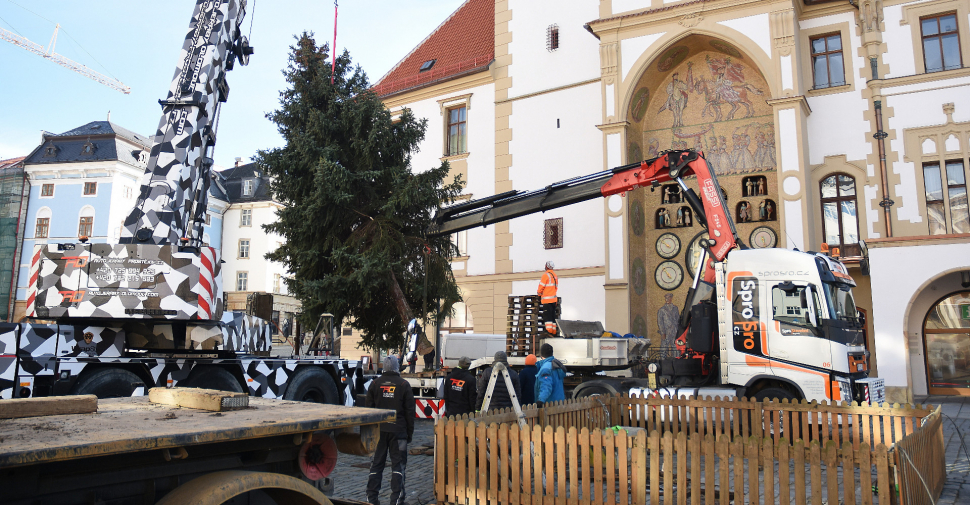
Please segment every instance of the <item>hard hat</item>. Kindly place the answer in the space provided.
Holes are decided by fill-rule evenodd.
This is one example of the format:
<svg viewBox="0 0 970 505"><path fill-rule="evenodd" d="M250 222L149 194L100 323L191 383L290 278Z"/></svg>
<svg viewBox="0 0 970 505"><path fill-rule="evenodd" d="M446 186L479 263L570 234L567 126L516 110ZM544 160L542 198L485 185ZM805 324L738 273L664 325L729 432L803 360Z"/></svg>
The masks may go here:
<svg viewBox="0 0 970 505"><path fill-rule="evenodd" d="M555 269L555 265L553 261L550 260L545 263L545 268L548 269Z"/></svg>

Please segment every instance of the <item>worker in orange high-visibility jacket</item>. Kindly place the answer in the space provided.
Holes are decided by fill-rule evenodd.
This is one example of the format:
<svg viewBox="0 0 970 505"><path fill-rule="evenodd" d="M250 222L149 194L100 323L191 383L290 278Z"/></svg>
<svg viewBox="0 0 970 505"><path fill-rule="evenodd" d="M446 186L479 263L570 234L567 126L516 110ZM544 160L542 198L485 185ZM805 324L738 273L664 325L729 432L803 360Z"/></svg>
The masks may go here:
<svg viewBox="0 0 970 505"><path fill-rule="evenodd" d="M545 326L545 331L554 336L556 335L558 330L556 322L556 318L558 298L557 294L558 286L558 277L554 271L555 266L552 261L547 261L545 265L545 271L539 283L537 292L540 297L541 309Z"/></svg>

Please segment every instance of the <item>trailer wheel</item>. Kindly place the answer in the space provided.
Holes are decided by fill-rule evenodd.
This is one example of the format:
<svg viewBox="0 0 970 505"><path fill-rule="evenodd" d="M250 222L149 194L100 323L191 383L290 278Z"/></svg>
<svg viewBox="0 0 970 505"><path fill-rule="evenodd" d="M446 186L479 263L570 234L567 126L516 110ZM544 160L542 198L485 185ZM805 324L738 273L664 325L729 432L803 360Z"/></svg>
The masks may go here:
<svg viewBox="0 0 970 505"><path fill-rule="evenodd" d="M131 396L137 384L142 384L141 380L133 373L127 370L116 368L106 368L94 372L80 379L70 393L77 395L96 395L99 399L125 397Z"/></svg>
<svg viewBox="0 0 970 505"><path fill-rule="evenodd" d="M284 395L285 400L332 404L337 405L341 404L339 390L330 374L318 367L307 367L302 369L290 380Z"/></svg>
<svg viewBox="0 0 970 505"><path fill-rule="evenodd" d="M192 371L190 376L179 386L219 390L233 392L243 392L243 388L232 374L223 368L216 366L203 366Z"/></svg>
<svg viewBox="0 0 970 505"><path fill-rule="evenodd" d="M308 483L294 477L276 473L230 470L210 473L194 479L176 488L160 500L156 505L219 505L230 501L235 497L251 492L263 492L278 504L309 505L332 505L331 501L321 492Z"/></svg>

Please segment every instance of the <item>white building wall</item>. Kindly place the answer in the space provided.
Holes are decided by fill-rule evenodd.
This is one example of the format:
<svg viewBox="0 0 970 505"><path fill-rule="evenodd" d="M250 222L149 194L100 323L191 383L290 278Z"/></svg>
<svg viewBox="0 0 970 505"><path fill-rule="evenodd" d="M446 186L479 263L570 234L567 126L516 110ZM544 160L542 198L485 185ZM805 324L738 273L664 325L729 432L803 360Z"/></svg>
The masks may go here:
<svg viewBox="0 0 970 505"><path fill-rule="evenodd" d="M266 202L232 204L224 215L223 224L222 253L224 262L223 269L223 278L226 291L236 291L237 273L243 271L248 272L248 285L246 291L273 292L274 275L287 276L286 269L282 264L265 259L264 255L276 249L283 240L279 235L268 233L262 229L262 225L269 224L276 221L275 209L276 205ZM238 258L240 239L250 239L250 251L248 259ZM241 209L253 209L252 226L240 226ZM285 284L281 291L286 294Z"/></svg>
<svg viewBox="0 0 970 505"><path fill-rule="evenodd" d="M885 78L889 78L912 75L916 74L915 55L912 39L912 29L920 29L907 24L901 25L903 4L884 7L883 11L885 31L883 35L883 40L886 44L887 50L882 56L884 62L888 64L889 70Z"/></svg>
<svg viewBox="0 0 970 505"><path fill-rule="evenodd" d="M851 47L844 48L843 53L846 76L854 82L854 88L843 92L817 96L809 96L807 99L812 112L807 119L809 145L809 163L813 165L822 164L825 156L836 155L845 155L848 160L864 160L872 151L867 134L871 129L868 121L864 120L864 115L869 106L867 100L863 98L862 92L865 88L865 79L860 77L860 71L867 71L869 66L864 58L858 54L862 39L856 34L854 14L845 13L800 21L799 25L801 29L809 29L844 23L848 23L850 27L848 34Z"/></svg>
<svg viewBox="0 0 970 505"><path fill-rule="evenodd" d="M516 190L537 190L555 182L604 170L603 135L596 127L602 116L599 82L514 101L510 123L513 133L510 150L514 162L509 175ZM523 217L508 221L514 242L509 251L516 272L541 271L546 260L554 260L558 269L605 265L604 239L604 204L599 198L590 201ZM564 248L545 250L543 242L544 220L563 217Z"/></svg>
<svg viewBox="0 0 970 505"><path fill-rule="evenodd" d="M603 285L605 281L605 276L591 276L587 277L560 277L558 295L562 299L561 314L562 319L571 320L598 321L606 323L606 314L605 299L602 295L596 296L595 293L602 293ZM521 281L512 282L512 293L519 295L529 295L535 293L542 273L537 273L535 280Z"/></svg>
<svg viewBox="0 0 970 505"><path fill-rule="evenodd" d="M509 7L513 14L508 27L513 36L508 48L513 57L508 73L512 80L511 96L520 96L600 77L599 41L583 28L584 24L599 17L598 3L586 0L560 0L555 3L555 8L551 8L549 3L530 0L509 0ZM552 51L547 51L547 28L556 23L559 28L559 49Z"/></svg>

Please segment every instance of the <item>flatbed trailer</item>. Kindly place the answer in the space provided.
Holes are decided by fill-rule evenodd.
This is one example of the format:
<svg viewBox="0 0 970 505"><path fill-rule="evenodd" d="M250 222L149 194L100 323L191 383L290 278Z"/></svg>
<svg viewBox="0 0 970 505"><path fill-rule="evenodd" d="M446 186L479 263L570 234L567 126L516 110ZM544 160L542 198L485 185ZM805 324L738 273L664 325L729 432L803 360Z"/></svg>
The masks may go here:
<svg viewBox="0 0 970 505"><path fill-rule="evenodd" d="M359 431L357 435L348 436L346 441L356 440L356 450L373 451L381 423L395 420L395 413L390 411L250 397L248 408L218 412L151 403L147 396L136 397L100 400L96 413L0 419L0 504L78 504L219 504L306 503L330 505L330 501L306 475L307 466L335 456L338 444L344 450L340 433ZM331 430L336 430L338 443L331 443Z"/></svg>

